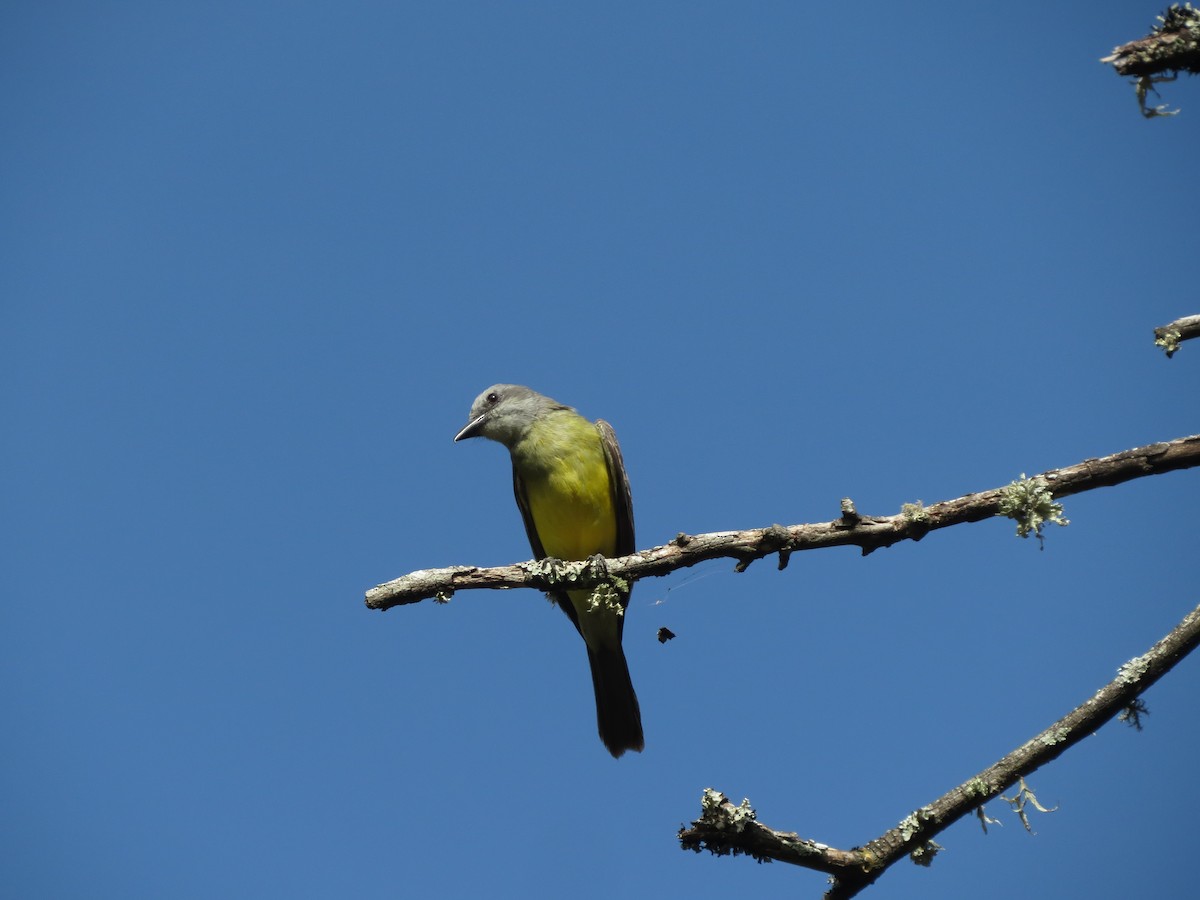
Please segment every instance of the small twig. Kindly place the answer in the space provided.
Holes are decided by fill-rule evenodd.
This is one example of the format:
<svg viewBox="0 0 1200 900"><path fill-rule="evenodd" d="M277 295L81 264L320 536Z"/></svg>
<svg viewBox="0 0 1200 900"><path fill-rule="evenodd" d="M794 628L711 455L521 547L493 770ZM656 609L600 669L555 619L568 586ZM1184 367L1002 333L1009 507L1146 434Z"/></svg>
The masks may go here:
<svg viewBox="0 0 1200 900"><path fill-rule="evenodd" d="M737 559L739 572L755 560L778 552L783 562L789 553L835 546L858 546L864 554L907 540L919 540L930 532L962 523L982 521L996 516L1013 486L1005 486L929 505L909 504L900 514L878 517L861 515L843 501L841 517L830 522L691 535L681 534L669 543L610 561L603 567L584 562L553 565L531 562L488 568L465 566L419 570L366 591L366 606L381 610L434 597L445 600L457 590L527 588L552 591L567 582L583 590L615 577L631 583L650 576L662 576L716 557ZM1043 473L1030 481L1042 481L1049 497L1058 498L1157 474L1200 466L1200 434L1126 451Z"/></svg>
<svg viewBox="0 0 1200 900"><path fill-rule="evenodd" d="M898 825L863 846L848 851L762 825L747 799L735 807L724 795L710 788L703 793L701 817L678 833L683 850L708 850L716 855L745 854L761 862L776 860L831 874L832 886L824 898L834 900L853 897L880 877L886 869L906 855L926 866L939 848L932 839L962 817L976 813L984 823L995 821L978 812L985 802L1000 796L1010 785L1019 784L1022 791L1010 801L1028 829L1027 802L1044 811L1023 779L1095 732L1101 726L1138 702L1138 697L1200 644L1200 605L1145 654L1122 665L1115 679L1063 718L986 769L934 801L907 815Z"/></svg>

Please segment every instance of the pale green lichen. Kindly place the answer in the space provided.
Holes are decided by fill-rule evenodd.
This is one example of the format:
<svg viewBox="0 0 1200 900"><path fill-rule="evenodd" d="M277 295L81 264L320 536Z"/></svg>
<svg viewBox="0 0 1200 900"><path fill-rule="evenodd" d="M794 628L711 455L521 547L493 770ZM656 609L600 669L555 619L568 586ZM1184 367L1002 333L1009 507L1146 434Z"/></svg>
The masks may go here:
<svg viewBox="0 0 1200 900"><path fill-rule="evenodd" d="M727 798L720 792L711 788L705 788L702 794L701 802L702 814L706 815L720 808Z"/></svg>
<svg viewBox="0 0 1200 900"><path fill-rule="evenodd" d="M1148 93L1152 91L1157 94L1155 84L1176 81L1177 73L1165 76L1159 76L1141 75L1134 83L1135 91L1139 104L1139 108L1144 118L1169 117L1176 115L1181 111L1168 109L1167 104L1159 104L1152 107L1147 105L1146 100Z"/></svg>
<svg viewBox="0 0 1200 900"><path fill-rule="evenodd" d="M1149 716L1149 711L1144 701L1140 698L1135 698L1118 714L1117 719L1121 721L1140 732L1143 727L1141 720L1142 715Z"/></svg>
<svg viewBox="0 0 1200 900"><path fill-rule="evenodd" d="M915 848L909 854L911 860L916 864L925 867L931 866L933 859L942 848L942 846L931 840L922 845Z"/></svg>
<svg viewBox="0 0 1200 900"><path fill-rule="evenodd" d="M552 589L576 584L584 577L602 576L607 573L602 569L596 571L596 557L581 561L567 561L552 557L522 563L522 567L532 575L543 578ZM597 558L602 561L603 557Z"/></svg>
<svg viewBox="0 0 1200 900"><path fill-rule="evenodd" d="M630 588L629 581L609 576L604 556L598 555L582 561L567 561L550 557L523 563L522 567L532 576L543 578L550 593L547 598L553 603L557 603L554 591L569 590L583 580L608 579L591 588L586 608L588 613L602 612L624 615L624 598L628 596Z"/></svg>
<svg viewBox="0 0 1200 900"><path fill-rule="evenodd" d="M982 805L977 808L975 813L980 822L984 834L987 835L988 825L994 824L1002 827L1003 823L996 819L989 817L986 812L985 807Z"/></svg>
<svg viewBox="0 0 1200 900"><path fill-rule="evenodd" d="M750 805L748 798L744 798L741 804L735 807L731 805L727 806L728 799L723 793L707 787L702 794L702 817L707 824L719 830L729 830L735 833L741 833L748 825L757 820L756 812Z"/></svg>
<svg viewBox="0 0 1200 900"><path fill-rule="evenodd" d="M1145 674L1148 668L1149 663L1145 656L1140 656L1132 659L1123 664L1118 670L1117 680L1123 683L1132 683L1141 679Z"/></svg>
<svg viewBox="0 0 1200 900"><path fill-rule="evenodd" d="M728 820L731 828L736 832L742 832L750 824L755 821L757 817L756 812L750 805L748 798L744 798L742 802L738 806L728 810Z"/></svg>
<svg viewBox="0 0 1200 900"><path fill-rule="evenodd" d="M901 513L908 521L914 524L923 524L928 522L929 518L928 512L925 509L922 501L919 500L914 503L906 503L902 504Z"/></svg>
<svg viewBox="0 0 1200 900"><path fill-rule="evenodd" d="M555 558L548 557L521 564L522 567L532 575L546 579L551 584L556 584L565 578L565 570L569 564Z"/></svg>
<svg viewBox="0 0 1200 900"><path fill-rule="evenodd" d="M1171 33L1178 33L1186 31L1195 31L1200 32L1200 10L1194 9L1189 1L1183 4L1173 3L1162 15L1155 17L1159 24L1153 28L1152 33L1156 34Z"/></svg>
<svg viewBox="0 0 1200 900"><path fill-rule="evenodd" d="M1182 335L1181 330L1174 328L1169 328L1160 333L1156 334L1155 345L1164 350L1168 358L1172 357L1174 353L1178 350Z"/></svg>
<svg viewBox="0 0 1200 900"><path fill-rule="evenodd" d="M926 806L914 811L898 823L898 827L903 841L908 841L921 830L921 823L934 817L932 807Z"/></svg>
<svg viewBox="0 0 1200 900"><path fill-rule="evenodd" d="M625 596L618 587L610 583L602 583L593 589L588 599L587 610L588 614L601 613L624 615L624 607L621 602Z"/></svg>
<svg viewBox="0 0 1200 900"><path fill-rule="evenodd" d="M1052 746L1066 740L1069 736L1069 732L1064 728L1061 729L1049 730L1038 737L1040 741L1044 746Z"/></svg>
<svg viewBox="0 0 1200 900"><path fill-rule="evenodd" d="M1069 525L1069 520L1063 517L1063 506L1053 500L1053 495L1046 480L1041 475L1029 479L1023 472L1020 478L1001 490L997 514L1017 521L1016 534L1026 539L1032 532L1042 543L1043 539L1042 529L1046 521L1061 526Z"/></svg>
<svg viewBox="0 0 1200 900"><path fill-rule="evenodd" d="M990 792L988 785L982 779L977 777L964 785L964 792L968 797L977 796L987 796Z"/></svg>
<svg viewBox="0 0 1200 900"><path fill-rule="evenodd" d="M1009 803L1015 813L1016 812L1027 832L1034 833L1029 820L1027 810L1027 805L1031 805L1037 810L1044 813L1049 813L1057 810L1058 806L1048 809L1041 805L1033 791L1027 786L1022 776L1019 780L1019 789L1017 795L1013 797L1000 796L1002 800Z"/></svg>

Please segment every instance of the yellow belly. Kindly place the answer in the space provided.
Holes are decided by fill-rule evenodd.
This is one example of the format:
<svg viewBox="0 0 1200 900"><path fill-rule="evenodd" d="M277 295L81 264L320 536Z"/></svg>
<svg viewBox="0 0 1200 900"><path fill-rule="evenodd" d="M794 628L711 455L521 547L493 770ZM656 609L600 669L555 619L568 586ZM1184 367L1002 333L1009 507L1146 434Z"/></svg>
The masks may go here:
<svg viewBox="0 0 1200 900"><path fill-rule="evenodd" d="M530 508L537 532L547 555L566 560L581 560L598 553L608 557L614 555L616 547L616 522L608 486L607 469L601 468L598 474L594 472L583 480L586 484L563 484L564 481L581 481L576 477L552 477L539 484L526 484Z"/></svg>

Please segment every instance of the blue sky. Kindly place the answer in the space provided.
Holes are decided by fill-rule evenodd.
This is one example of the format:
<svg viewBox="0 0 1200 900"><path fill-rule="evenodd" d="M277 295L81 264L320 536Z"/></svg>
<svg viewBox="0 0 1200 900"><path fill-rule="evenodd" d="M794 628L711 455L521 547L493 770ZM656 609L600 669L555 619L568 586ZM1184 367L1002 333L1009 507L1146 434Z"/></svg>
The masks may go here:
<svg viewBox="0 0 1200 900"><path fill-rule="evenodd" d="M49 3L9 3L0 15L0 259L5 597L0 613L0 894L30 898L525 896L819 896L823 875L680 852L675 837L709 786L754 803L764 823L847 848L872 838L1073 709L1198 602L1183 571L1196 557L1197 473L1181 472L1072 498L1042 552L1001 520L954 529L862 558L850 550L797 555L783 574L768 560L737 576L725 560L636 586L624 634L646 729L647 751L613 761L597 740L583 648L564 617L533 592L458 594L449 605L367 612L364 589L419 568L528 559L502 447L451 441L477 392L497 380L524 383L615 425L631 478L641 548L693 532L834 519L844 495L868 515L1002 485L1018 476L1197 431L1200 351L1188 345L1169 363L1152 346L1152 327L1197 311L1195 188L1182 176L1200 144L1200 92L1187 80L1163 87L1178 118L1144 122L1130 88L1096 60L1146 30L1160 7L1123 3L885 5L661 3ZM932 870L901 864L869 892L874 897L1124 896L1178 892L1186 859L1193 849L1199 667L1189 658L1151 691L1145 732L1110 724L1029 782L1055 814L1034 816L1035 837L995 803L1003 828L953 827Z"/></svg>

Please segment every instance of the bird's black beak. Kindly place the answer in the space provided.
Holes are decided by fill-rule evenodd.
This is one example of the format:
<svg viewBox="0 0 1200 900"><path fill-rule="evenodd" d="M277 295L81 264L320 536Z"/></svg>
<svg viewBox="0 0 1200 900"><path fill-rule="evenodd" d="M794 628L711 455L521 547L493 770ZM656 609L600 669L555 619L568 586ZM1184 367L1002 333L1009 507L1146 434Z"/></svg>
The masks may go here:
<svg viewBox="0 0 1200 900"><path fill-rule="evenodd" d="M471 421L452 439L456 442L461 440L479 436L482 427L486 419L486 413L480 415Z"/></svg>

